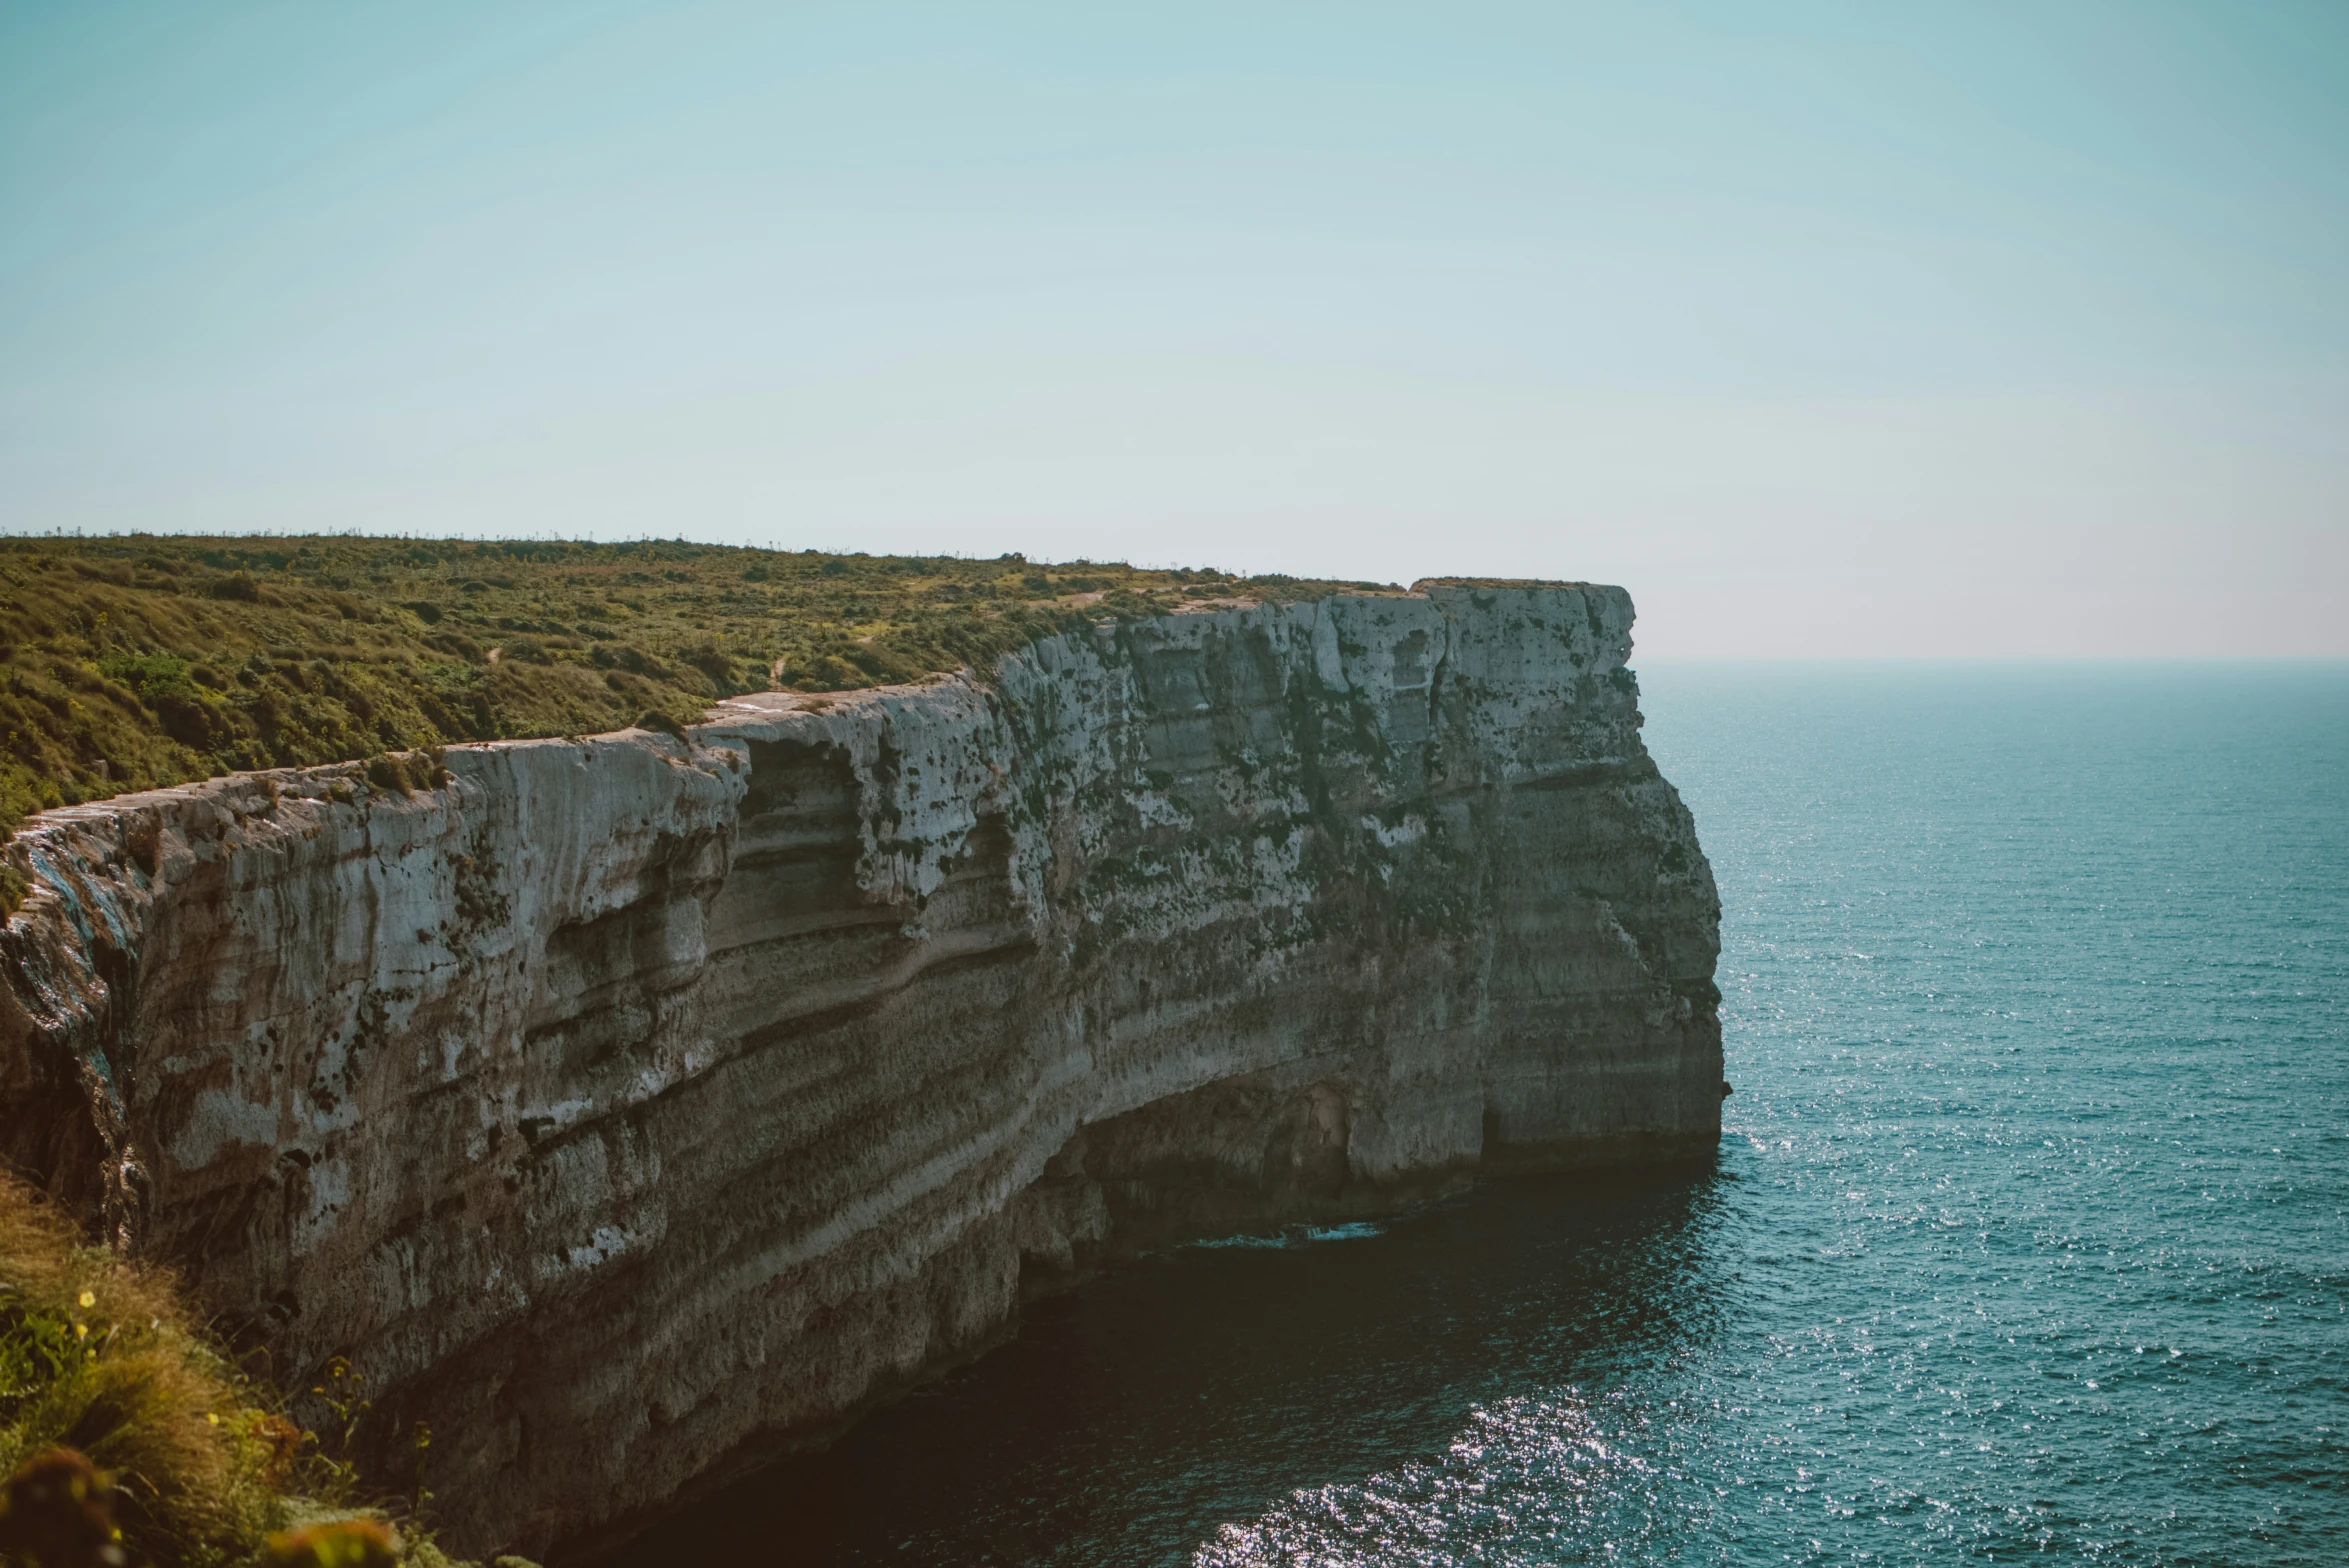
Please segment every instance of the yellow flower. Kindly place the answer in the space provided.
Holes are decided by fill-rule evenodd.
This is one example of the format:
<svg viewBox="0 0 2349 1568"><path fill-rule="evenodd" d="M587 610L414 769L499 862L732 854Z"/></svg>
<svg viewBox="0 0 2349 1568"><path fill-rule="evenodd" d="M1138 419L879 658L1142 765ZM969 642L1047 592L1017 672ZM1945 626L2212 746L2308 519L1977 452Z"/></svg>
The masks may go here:
<svg viewBox="0 0 2349 1568"><path fill-rule="evenodd" d="M89 1331L87 1324L77 1322L74 1326L77 1339L82 1339L87 1337Z"/></svg>
<svg viewBox="0 0 2349 1568"><path fill-rule="evenodd" d="M86 1309L95 1306L95 1295L93 1291L86 1289L79 1293L78 1302L79 1306Z"/></svg>
<svg viewBox="0 0 2349 1568"><path fill-rule="evenodd" d="M207 1412L205 1417L208 1423L215 1426L219 1425L220 1419L217 1413Z"/></svg>

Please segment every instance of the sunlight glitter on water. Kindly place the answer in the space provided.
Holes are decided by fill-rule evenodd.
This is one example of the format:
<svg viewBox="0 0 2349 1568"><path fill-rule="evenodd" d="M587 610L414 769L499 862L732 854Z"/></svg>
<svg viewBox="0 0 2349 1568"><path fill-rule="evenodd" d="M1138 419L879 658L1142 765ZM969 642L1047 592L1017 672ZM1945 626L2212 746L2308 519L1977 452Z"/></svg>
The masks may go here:
<svg viewBox="0 0 2349 1568"><path fill-rule="evenodd" d="M1684 1521L1664 1516L1698 1504L1686 1481L1638 1455L1654 1438L1617 1397L1610 1426L1571 1388L1544 1399L1518 1397L1472 1410L1469 1424L1437 1460L1413 1462L1360 1483L1333 1484L1298 1492L1253 1523L1225 1525L1191 1557L1193 1568L1387 1568L1484 1568L1488 1565L1643 1560L1645 1547L1681 1535Z"/></svg>

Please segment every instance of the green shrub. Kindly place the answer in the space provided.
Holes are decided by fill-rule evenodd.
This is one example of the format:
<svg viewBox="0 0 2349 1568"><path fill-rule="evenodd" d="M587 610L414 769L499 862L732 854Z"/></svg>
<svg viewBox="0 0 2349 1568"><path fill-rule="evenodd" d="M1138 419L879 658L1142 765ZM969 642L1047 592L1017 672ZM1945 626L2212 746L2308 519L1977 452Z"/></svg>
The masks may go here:
<svg viewBox="0 0 2349 1568"><path fill-rule="evenodd" d="M316 1525L301 1530L274 1534L268 1539L263 1568L396 1568L398 1560L393 1535L382 1522L370 1519L354 1519Z"/></svg>
<svg viewBox="0 0 2349 1568"><path fill-rule="evenodd" d="M364 767L364 775L369 783L378 789L405 797L411 794L414 788L404 761L386 754L380 754L367 760Z"/></svg>

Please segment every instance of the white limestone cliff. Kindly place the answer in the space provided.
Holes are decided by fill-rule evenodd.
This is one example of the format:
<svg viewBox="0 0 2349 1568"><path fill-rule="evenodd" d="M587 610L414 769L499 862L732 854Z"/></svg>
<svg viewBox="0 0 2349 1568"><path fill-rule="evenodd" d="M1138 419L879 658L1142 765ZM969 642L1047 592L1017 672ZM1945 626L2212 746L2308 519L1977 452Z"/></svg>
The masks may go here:
<svg viewBox="0 0 2349 1568"><path fill-rule="evenodd" d="M1122 622L1028 647L992 675L825 698L772 693L728 703L693 731L450 748L437 788L378 790L357 765L244 776L43 814L6 849L34 889L0 940L0 1152L124 1246L183 1265L290 1382L345 1353L376 1386L380 1432L433 1423L436 1488L457 1546L592 1549L649 1512L991 1341L1015 1318L1021 1283L1171 1231L1380 1209L1494 1163L1642 1159L1708 1151L1719 1131L1716 896L1687 813L1640 746L1625 594L1582 585L1427 583L1414 592Z"/></svg>

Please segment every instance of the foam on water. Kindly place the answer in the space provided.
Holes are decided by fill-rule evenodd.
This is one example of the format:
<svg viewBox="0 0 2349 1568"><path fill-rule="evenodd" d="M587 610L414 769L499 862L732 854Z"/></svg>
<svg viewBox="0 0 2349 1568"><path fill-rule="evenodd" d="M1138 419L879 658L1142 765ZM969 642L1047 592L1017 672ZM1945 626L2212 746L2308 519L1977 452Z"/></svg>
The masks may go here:
<svg viewBox="0 0 2349 1568"><path fill-rule="evenodd" d="M1358 1221L1328 1226L1305 1224L1289 1226L1276 1233L1244 1233L1189 1242L1184 1246L1205 1249L1246 1248L1274 1249L1332 1241L1364 1240L1379 1235L1383 1227L1373 1222Z"/></svg>

